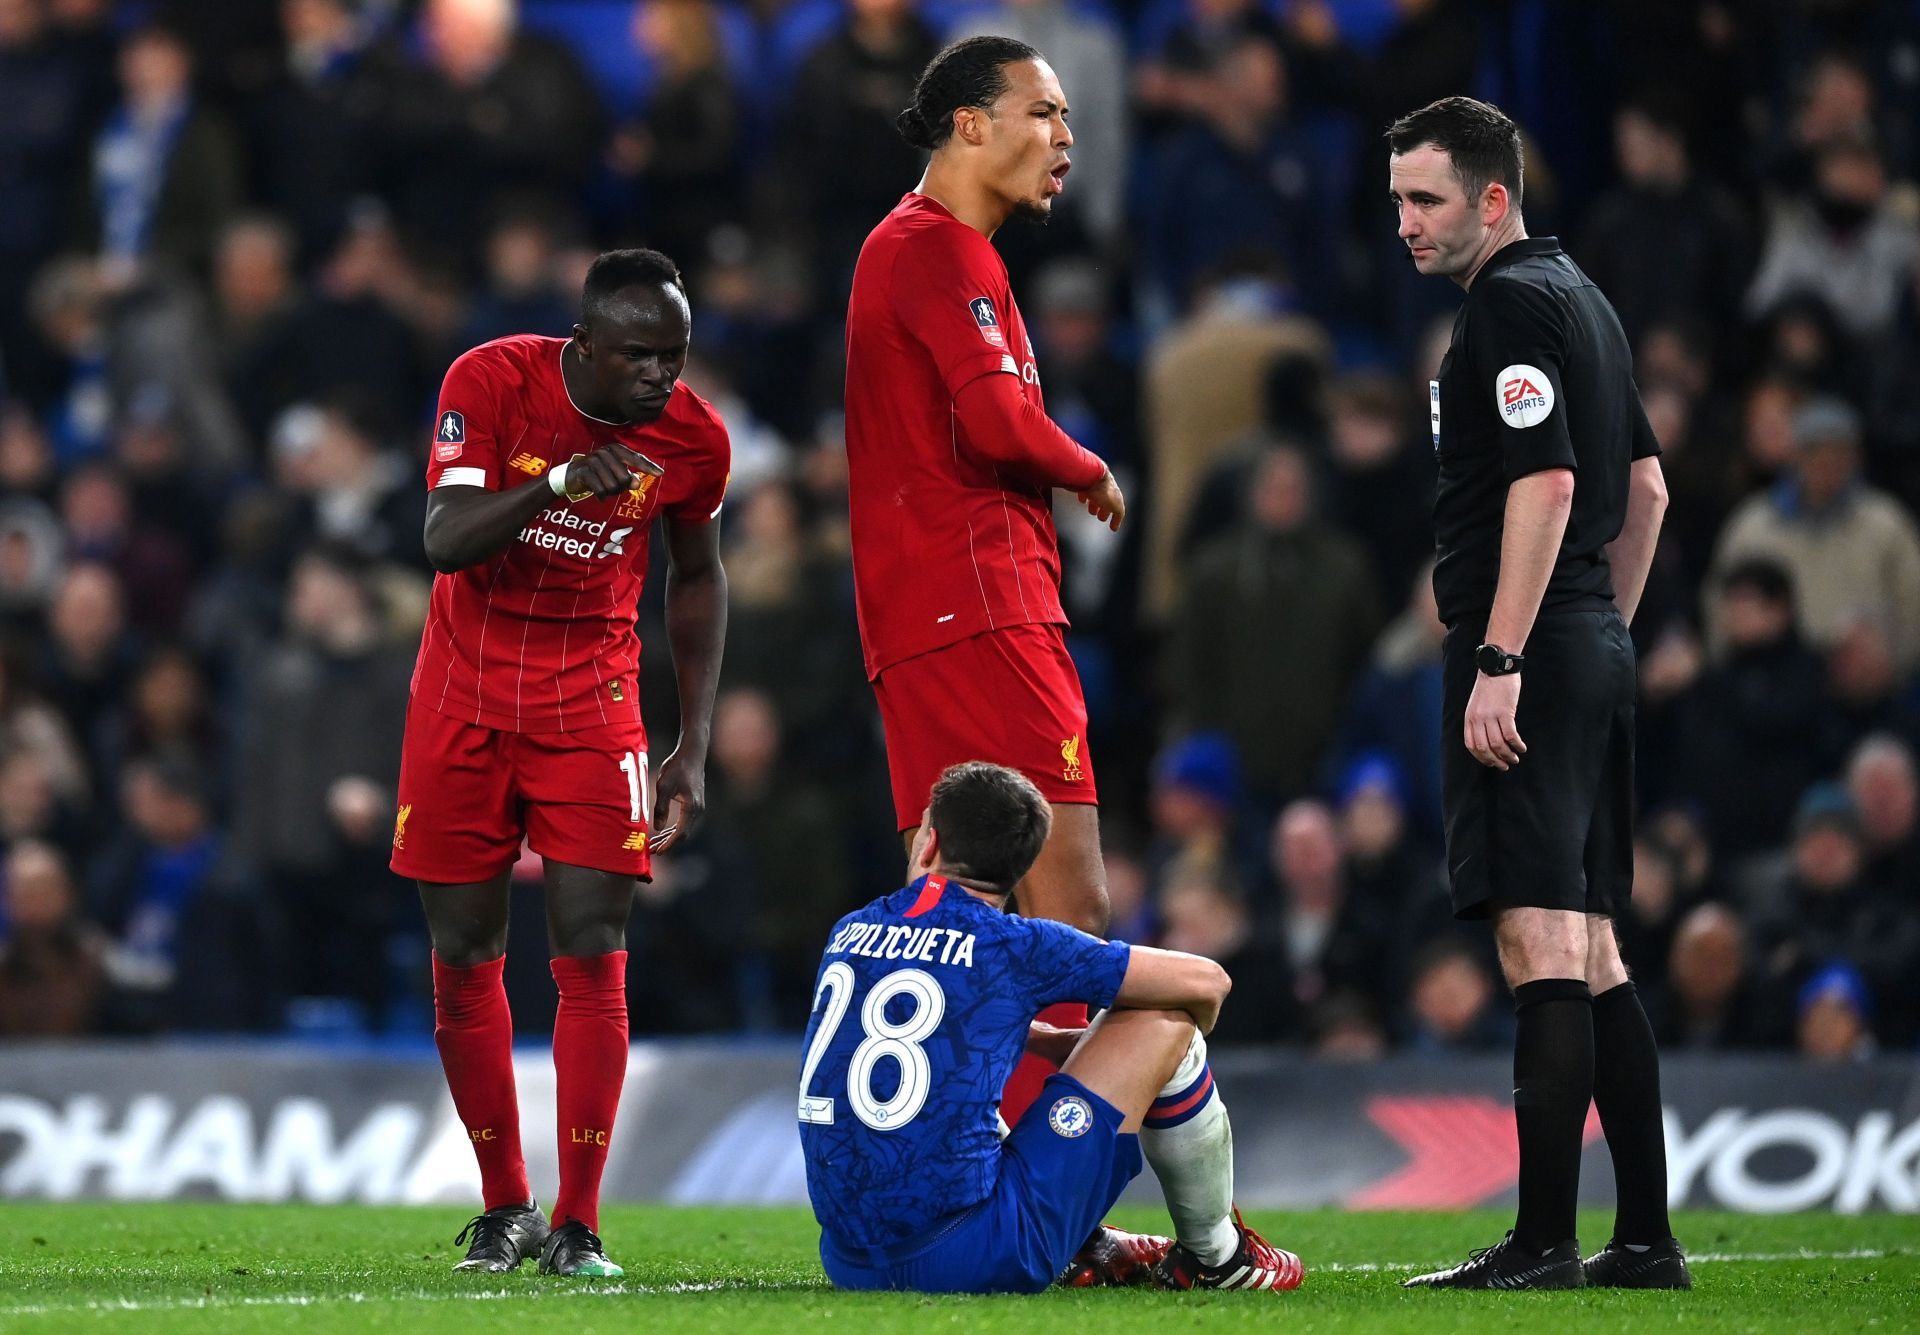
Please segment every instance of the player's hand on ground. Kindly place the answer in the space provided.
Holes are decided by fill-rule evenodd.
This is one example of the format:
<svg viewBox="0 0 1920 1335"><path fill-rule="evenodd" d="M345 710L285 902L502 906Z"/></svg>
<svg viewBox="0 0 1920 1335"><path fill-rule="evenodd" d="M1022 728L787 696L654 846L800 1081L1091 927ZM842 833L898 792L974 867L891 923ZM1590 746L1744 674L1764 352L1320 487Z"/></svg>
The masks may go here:
<svg viewBox="0 0 1920 1335"><path fill-rule="evenodd" d="M634 490L640 473L659 478L664 475L664 468L644 455L619 442L609 442L588 454L575 457L568 463L564 486L570 497L588 493L600 499L606 499Z"/></svg>
<svg viewBox="0 0 1920 1335"><path fill-rule="evenodd" d="M653 834L650 847L656 853L668 851L682 839L690 826L703 815L706 803L705 791L704 760L697 763L685 758L677 748L660 769L656 781L654 810L651 817Z"/></svg>
<svg viewBox="0 0 1920 1335"><path fill-rule="evenodd" d="M1517 764L1527 749L1518 732L1515 720L1522 679L1519 673L1494 677L1478 674L1465 712L1464 741L1467 748L1481 764L1504 771Z"/></svg>
<svg viewBox="0 0 1920 1335"><path fill-rule="evenodd" d="M1037 1020L1030 1022L1026 1051L1056 1066L1063 1065L1086 1032L1085 1027L1061 1028Z"/></svg>
<svg viewBox="0 0 1920 1335"><path fill-rule="evenodd" d="M1078 499L1096 519L1106 523L1112 531L1118 531L1124 519L1126 511L1126 501L1112 472L1109 468L1098 483L1090 489L1077 493Z"/></svg>

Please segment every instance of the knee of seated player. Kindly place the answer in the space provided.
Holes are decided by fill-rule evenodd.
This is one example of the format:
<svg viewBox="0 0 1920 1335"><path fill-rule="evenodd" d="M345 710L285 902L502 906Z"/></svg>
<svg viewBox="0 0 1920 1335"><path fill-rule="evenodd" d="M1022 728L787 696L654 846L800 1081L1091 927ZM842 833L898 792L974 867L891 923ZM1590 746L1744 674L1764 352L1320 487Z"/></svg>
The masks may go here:
<svg viewBox="0 0 1920 1335"><path fill-rule="evenodd" d="M1495 936L1503 972L1510 987L1546 978L1583 979L1587 977L1588 936L1586 915L1578 912L1527 907L1509 907L1496 910Z"/></svg>
<svg viewBox="0 0 1920 1335"><path fill-rule="evenodd" d="M1118 1008L1101 1014L1062 1070L1119 1110L1126 1121L1124 1129L1132 1132L1185 1057L1198 1031L1193 1019L1185 1011Z"/></svg>

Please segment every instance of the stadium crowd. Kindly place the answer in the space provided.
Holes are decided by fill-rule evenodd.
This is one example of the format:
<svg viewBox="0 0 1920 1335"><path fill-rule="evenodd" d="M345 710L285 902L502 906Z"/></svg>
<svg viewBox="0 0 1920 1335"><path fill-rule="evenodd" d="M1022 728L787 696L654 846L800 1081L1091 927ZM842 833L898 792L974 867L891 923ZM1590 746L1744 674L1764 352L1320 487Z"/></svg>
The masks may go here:
<svg viewBox="0 0 1920 1335"><path fill-rule="evenodd" d="M1620 310L1674 499L1639 618L1641 828L1625 950L1667 1049L1790 1048L1830 1061L1920 1041L1920 431L1920 7L1907 0L1618 0L1574 7L1537 0L345 0L0 0L0 1035L245 1031L416 1033L430 1024L423 932L412 888L387 871L401 724L430 574L422 552L424 435L440 374L462 349L509 332L565 333L586 264L601 246L649 243L681 261L696 315L687 380L722 409L735 441L725 549L734 605L702 827L642 888L630 941L635 1033L800 1029L825 927L900 877L879 733L854 628L839 410L846 283L860 242L921 170L891 124L925 62L950 37L991 30L1030 40L1053 59L1074 109L1075 167L1054 224L999 236L1031 327L1051 414L1110 464L1135 506L1119 539L1068 503L1058 515L1106 832L1114 935L1212 955L1237 981L1218 1036L1362 1060L1383 1051L1499 1051L1510 1023L1484 933L1451 924L1439 878L1439 627L1429 586L1431 459L1424 411L1458 290L1417 280L1393 234L1380 132L1395 115L1455 91L1494 99L1528 132L1528 229L1558 236ZM657 582L640 610L655 749L673 709ZM507 967L522 1032L553 1012L544 955L518 950ZM542 939L537 893L516 896L516 940Z"/></svg>

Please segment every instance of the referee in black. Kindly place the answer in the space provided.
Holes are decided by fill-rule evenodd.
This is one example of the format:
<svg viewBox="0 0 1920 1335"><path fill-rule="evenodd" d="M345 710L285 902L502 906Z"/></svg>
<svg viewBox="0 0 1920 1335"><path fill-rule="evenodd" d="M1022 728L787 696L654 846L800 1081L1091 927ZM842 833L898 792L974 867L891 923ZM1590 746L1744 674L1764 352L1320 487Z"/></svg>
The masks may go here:
<svg viewBox="0 0 1920 1335"><path fill-rule="evenodd" d="M1444 648L1443 778L1448 859L1455 915L1490 919L1518 1016L1513 1079L1521 1169L1516 1224L1502 1241L1454 1268L1407 1280L1408 1286L1466 1288L1691 1287L1683 1253L1670 1233L1657 1051L1650 1027L1620 956L1612 922L1631 895L1635 657L1627 629L1646 580L1666 499L1657 447L1633 382L1630 349L1612 307L1552 238L1528 238L1522 217L1523 159L1516 125L1492 105L1450 96L1402 118L1389 129L1391 193L1403 238L1420 273L1449 277L1466 291L1429 404L1437 462L1435 595L1447 631ZM1583 1128L1590 1101L1597 1103L1619 1183L1614 1239L1583 1265L1574 1225Z"/></svg>

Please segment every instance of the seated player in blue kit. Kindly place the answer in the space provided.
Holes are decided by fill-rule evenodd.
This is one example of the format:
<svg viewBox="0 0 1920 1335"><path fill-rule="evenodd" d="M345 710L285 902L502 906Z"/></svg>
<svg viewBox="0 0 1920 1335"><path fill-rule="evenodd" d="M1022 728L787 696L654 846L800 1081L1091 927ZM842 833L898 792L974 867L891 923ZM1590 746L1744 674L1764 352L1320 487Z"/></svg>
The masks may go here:
<svg viewBox="0 0 1920 1335"><path fill-rule="evenodd" d="M838 1287L939 1292L1038 1292L1093 1255L1109 1282L1151 1282L1168 1288L1295 1288L1303 1275L1300 1261L1244 1227L1232 1205L1231 1127L1206 1062L1205 1038L1231 985L1220 966L1197 956L1102 941L1063 924L1007 914L1007 897L1037 856L1050 828L1049 805L1026 778L1004 767L972 761L942 773L912 849L913 883L841 919L832 932L818 976L799 1094L798 1116L824 1269ZM1100 1256L1103 1218L1142 1165L1143 1152L1162 1182L1177 1238L1151 1255ZM1028 1045L1063 1063L1025 1117L1002 1140L997 1103L1007 1076ZM1109 1009L1083 1032L1032 1025L1038 1011L1060 1001Z"/></svg>

